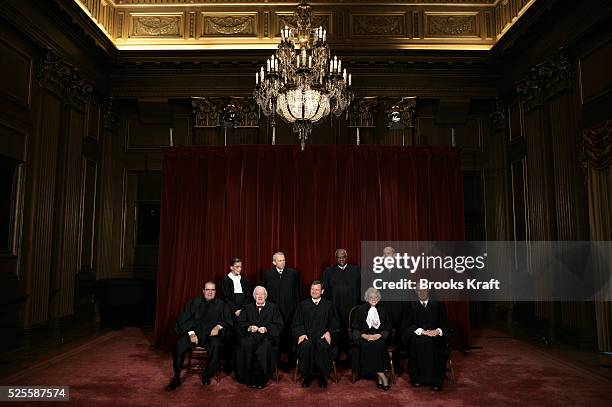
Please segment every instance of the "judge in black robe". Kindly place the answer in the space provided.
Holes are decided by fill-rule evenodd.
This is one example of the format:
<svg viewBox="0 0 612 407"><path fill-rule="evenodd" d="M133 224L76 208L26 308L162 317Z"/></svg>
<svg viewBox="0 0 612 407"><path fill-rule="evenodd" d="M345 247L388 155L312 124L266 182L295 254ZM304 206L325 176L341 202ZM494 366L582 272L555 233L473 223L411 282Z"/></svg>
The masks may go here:
<svg viewBox="0 0 612 407"><path fill-rule="evenodd" d="M225 361L224 370L227 373L231 372L234 358L234 351L237 345L235 329L237 324L237 319L240 314L243 307L252 299L250 282L242 275L242 262L239 258L235 258L230 261L230 272L222 279L221 284L222 297L228 306L230 310L234 324L234 328L227 331L225 336L224 357Z"/></svg>
<svg viewBox="0 0 612 407"><path fill-rule="evenodd" d="M451 331L444 304L430 300L428 290L417 290L418 301L413 303L405 319L406 328L404 335L409 347L409 374L413 386L430 385L435 390L441 390L446 373L446 364L450 352L448 348L448 341Z"/></svg>
<svg viewBox="0 0 612 407"><path fill-rule="evenodd" d="M396 291L398 290L384 292L384 289L382 295L385 299L392 295L392 299L388 301L383 301L382 305L390 318L395 334L393 337L393 344L398 348L402 347L402 336L403 322L411 306L412 302L416 301L415 291L409 290ZM382 278L387 282L399 283L404 278L409 278L409 273L404 269L397 269L394 267L389 268L385 267L381 275L374 275L378 278ZM383 257L395 257L395 248L388 246L383 249Z"/></svg>
<svg viewBox="0 0 612 407"><path fill-rule="evenodd" d="M264 287L258 286L254 289L253 296L256 302L247 304L243 309L238 318L237 331L240 337L239 346L236 357L236 377L238 381L254 388L264 388L267 382L271 378L276 356L275 348L278 346L280 333L283 327L283 321L277 305L266 301L267 293Z"/></svg>
<svg viewBox="0 0 612 407"><path fill-rule="evenodd" d="M292 326L293 334L298 342L297 350L301 368L304 378L303 386L307 388L318 374L320 387L327 387L326 377L329 375L332 362L335 358L337 352L332 343L332 338L339 330L337 312L333 304L321 296L324 292L321 280L316 280L311 283L311 298L305 300L300 303L293 318Z"/></svg>
<svg viewBox="0 0 612 407"><path fill-rule="evenodd" d="M203 384L209 384L211 376L218 371L219 359L222 348L221 332L231 327L233 322L227 306L222 300L215 298L216 290L216 285L210 281L205 284L202 295L188 301L183 311L177 320L175 330L179 336L173 354L173 364L174 376L172 382L167 386L167 390L173 390L181 385L180 373L183 366L184 357L187 352L197 346L205 348L208 352L206 367L201 378Z"/></svg>
<svg viewBox="0 0 612 407"><path fill-rule="evenodd" d="M341 334L338 339L341 347L345 347L348 337L348 315L352 308L361 302L361 276L357 267L351 264L346 264L348 259L346 250L339 248L336 252L336 265L331 267L327 267L323 273L323 286L325 290L324 297L334 303L338 312Z"/></svg>
<svg viewBox="0 0 612 407"><path fill-rule="evenodd" d="M390 386L385 373L388 369L389 363L387 344L391 329L391 322L388 315L380 304L380 291L374 288L369 288L365 294L366 303L358 306L353 311L351 317L351 325L353 342L351 366L353 371L362 375L376 374L379 388L388 390Z"/></svg>
<svg viewBox="0 0 612 407"><path fill-rule="evenodd" d="M293 361L293 341L291 331L291 324L295 311L300 300L300 276L299 271L286 267L286 260L283 252L278 252L273 255L273 261L274 267L263 272L261 285L267 289L268 295L267 301L271 302L277 305L282 316L284 325L280 337L280 350L287 352L289 365L290 367Z"/></svg>

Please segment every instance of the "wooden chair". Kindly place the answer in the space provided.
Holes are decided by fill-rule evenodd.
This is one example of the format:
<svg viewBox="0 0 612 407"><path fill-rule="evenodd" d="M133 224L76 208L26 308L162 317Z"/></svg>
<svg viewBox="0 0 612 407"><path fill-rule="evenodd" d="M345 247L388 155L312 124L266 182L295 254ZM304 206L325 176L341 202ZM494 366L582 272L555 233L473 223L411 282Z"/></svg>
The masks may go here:
<svg viewBox="0 0 612 407"><path fill-rule="evenodd" d="M393 340L395 333L395 329L392 330L387 342L387 349L389 360L389 365L390 379L392 384L395 384L396 380L395 370L394 365L393 358L393 354L395 349ZM352 334L352 317L353 311L360 305L356 305L349 311L348 322L348 332L350 344L351 347L359 347L354 341ZM351 369L352 377L352 381L353 385L357 380L359 374Z"/></svg>
<svg viewBox="0 0 612 407"><path fill-rule="evenodd" d="M197 346L189 351L187 367L186 366L187 373L200 373L204 372L208 359L208 351L203 347ZM215 378L218 383L220 380L220 375L218 370L215 374Z"/></svg>
<svg viewBox="0 0 612 407"><path fill-rule="evenodd" d="M337 384L339 381L336 368L336 361L332 359L332 374L331 378L333 382ZM298 377L299 367L299 362L300 364L299 358L296 357L296 362L293 379L294 383L297 383L299 378L302 376Z"/></svg>

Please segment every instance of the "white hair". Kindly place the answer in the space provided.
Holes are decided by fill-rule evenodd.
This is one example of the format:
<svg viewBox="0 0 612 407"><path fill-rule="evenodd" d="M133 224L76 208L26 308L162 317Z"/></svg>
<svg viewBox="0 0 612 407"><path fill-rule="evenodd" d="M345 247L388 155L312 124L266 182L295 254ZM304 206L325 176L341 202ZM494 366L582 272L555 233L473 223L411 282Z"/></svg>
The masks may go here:
<svg viewBox="0 0 612 407"><path fill-rule="evenodd" d="M366 302L370 300L368 299L371 297L376 297L379 302L381 299L381 295L379 290L373 287L369 287L365 292L364 299Z"/></svg>
<svg viewBox="0 0 612 407"><path fill-rule="evenodd" d="M253 296L255 299L255 294L258 289L263 289L265 297L267 300L268 293L265 287L261 286L256 286L253 291Z"/></svg>
<svg viewBox="0 0 612 407"><path fill-rule="evenodd" d="M285 256L284 253L279 251L279 252L274 253L272 259L273 262L276 261L276 257L279 255Z"/></svg>

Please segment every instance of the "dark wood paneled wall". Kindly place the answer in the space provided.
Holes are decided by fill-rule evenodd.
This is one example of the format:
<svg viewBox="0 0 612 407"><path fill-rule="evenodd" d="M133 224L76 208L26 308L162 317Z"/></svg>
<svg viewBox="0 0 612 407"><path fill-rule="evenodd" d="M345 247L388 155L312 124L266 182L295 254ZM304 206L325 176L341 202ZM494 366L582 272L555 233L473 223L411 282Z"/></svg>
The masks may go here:
<svg viewBox="0 0 612 407"><path fill-rule="evenodd" d="M101 129L102 105L108 83L99 80L105 76L94 65L99 55L96 50L87 51L57 22L65 17L60 11L51 7L37 7L31 2L3 2L0 18L0 48L3 64L0 85L0 129L4 129L0 138L0 160L14 164L18 170L12 180L10 235L16 239L15 249L0 254L0 329L13 335L3 335L0 346L14 346L20 342L20 333L48 325L50 321L72 316L79 307L92 309L93 263L98 254L94 235L97 225L99 159L102 145ZM34 27L24 17L42 23ZM50 29L42 36L39 30L42 26Z"/></svg>
<svg viewBox="0 0 612 407"><path fill-rule="evenodd" d="M521 38L507 48L508 44L500 44L499 49L504 48L502 81L500 89L502 103L501 116L507 124L505 131L507 157L506 178L509 182L507 201L510 205L511 230L501 235L520 240L589 240L589 217L587 201L586 174L582 161L582 130L596 117L603 121L612 115L609 102L612 86L598 68L588 73L589 87L597 98L584 98L582 58L594 55L594 50L604 50L612 40L612 34L607 26L611 13L610 4L595 1L591 8L583 8L568 0L553 3L547 13L538 17L538 23L524 29ZM589 348L595 347L595 328L594 307L592 303L552 302L538 302L533 304L515 304L515 322L539 327L537 334L552 340L563 339ZM596 57L600 63L606 58L601 54ZM495 228L504 224L495 222ZM612 54L608 51L607 60Z"/></svg>

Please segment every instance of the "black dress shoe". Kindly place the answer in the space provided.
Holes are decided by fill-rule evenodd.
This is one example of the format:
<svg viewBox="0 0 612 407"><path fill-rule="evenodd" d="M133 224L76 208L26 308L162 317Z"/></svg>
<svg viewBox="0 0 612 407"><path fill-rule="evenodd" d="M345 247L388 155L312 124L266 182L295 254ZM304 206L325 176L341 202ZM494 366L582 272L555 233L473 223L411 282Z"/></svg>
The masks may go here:
<svg viewBox="0 0 612 407"><path fill-rule="evenodd" d="M434 385L436 386L432 386L431 388L433 391L440 392L442 391L442 387L440 386Z"/></svg>
<svg viewBox="0 0 612 407"><path fill-rule="evenodd" d="M310 385L314 379L314 377L310 376L306 376L303 381L302 383L302 387L306 388L310 386Z"/></svg>
<svg viewBox="0 0 612 407"><path fill-rule="evenodd" d="M418 382L411 382L412 386L415 387L421 387L422 385Z"/></svg>
<svg viewBox="0 0 612 407"><path fill-rule="evenodd" d="M384 387L382 383L377 383L377 388L382 389Z"/></svg>
<svg viewBox="0 0 612 407"><path fill-rule="evenodd" d="M381 388L385 391L386 391L390 390L391 386L392 385L389 384L385 385Z"/></svg>
<svg viewBox="0 0 612 407"><path fill-rule="evenodd" d="M205 375L202 375L201 378L201 383L204 385L210 385L211 381L209 376Z"/></svg>
<svg viewBox="0 0 612 407"><path fill-rule="evenodd" d="M171 391L175 390L177 387L181 386L182 382L180 378L181 377L174 377L171 382L167 385L166 390Z"/></svg>
<svg viewBox="0 0 612 407"><path fill-rule="evenodd" d="M318 383L320 388L326 388L328 383L327 382L326 378L323 376L319 376Z"/></svg>

